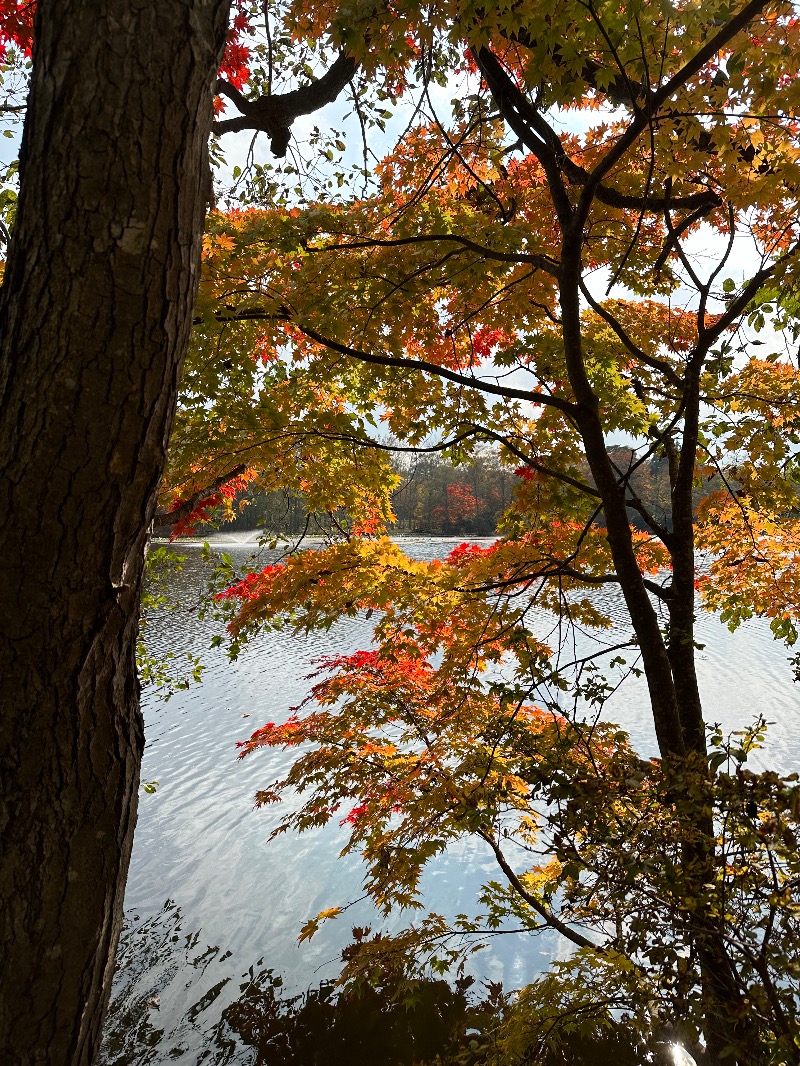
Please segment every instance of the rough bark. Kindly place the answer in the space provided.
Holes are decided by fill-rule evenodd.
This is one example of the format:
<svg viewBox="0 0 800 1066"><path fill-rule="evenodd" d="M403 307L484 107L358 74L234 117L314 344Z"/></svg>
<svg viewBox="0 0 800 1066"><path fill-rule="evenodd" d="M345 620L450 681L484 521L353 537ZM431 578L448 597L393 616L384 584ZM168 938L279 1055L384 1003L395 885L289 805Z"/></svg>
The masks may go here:
<svg viewBox="0 0 800 1066"><path fill-rule="evenodd" d="M91 1064L99 1048L133 835L143 737L134 659L144 546L165 456L181 364L190 331L206 190L206 155L214 80L225 35L230 0L39 0L33 78L22 148L22 191L0 299L0 924L0 1062L9 1063Z"/></svg>

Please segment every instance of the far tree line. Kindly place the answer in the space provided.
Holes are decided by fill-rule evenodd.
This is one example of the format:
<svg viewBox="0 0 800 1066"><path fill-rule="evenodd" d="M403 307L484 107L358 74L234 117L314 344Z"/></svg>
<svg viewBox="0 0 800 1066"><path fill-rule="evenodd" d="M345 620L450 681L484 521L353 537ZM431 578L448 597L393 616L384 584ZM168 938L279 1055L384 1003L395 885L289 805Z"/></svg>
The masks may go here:
<svg viewBox="0 0 800 1066"><path fill-rule="evenodd" d="M499 533L498 524L520 480L521 470L502 462L496 450L488 450L467 464L455 465L442 455L434 453L415 457L412 461L397 456L394 466L401 480L392 497L395 520L391 528L394 533L440 536L491 536ZM258 491L251 487L232 503L233 516L224 522L225 530L245 532L258 529L283 534L297 535L328 530L337 517L308 511L302 492ZM671 529L669 463L665 456L651 456L642 461L636 450L623 446L609 448L609 455L622 477L628 477L631 489L646 507L667 529ZM722 474L709 474L694 487L694 505L722 485ZM645 528L640 516L631 508L629 517L634 528ZM198 526L198 532L210 532L216 525L210 523ZM588 474L585 462L576 464L576 469L586 478ZM601 513L597 522L604 524Z"/></svg>

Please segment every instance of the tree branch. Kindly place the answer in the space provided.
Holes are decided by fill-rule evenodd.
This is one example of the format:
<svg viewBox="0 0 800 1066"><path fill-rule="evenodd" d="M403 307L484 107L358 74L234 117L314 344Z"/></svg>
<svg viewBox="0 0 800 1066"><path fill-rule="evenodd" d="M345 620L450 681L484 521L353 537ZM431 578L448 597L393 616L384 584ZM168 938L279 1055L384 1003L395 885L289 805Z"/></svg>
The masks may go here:
<svg viewBox="0 0 800 1066"><path fill-rule="evenodd" d="M472 48L472 55L504 119L519 139L539 160L545 172L556 213L562 228L566 228L572 217L573 209L565 188L562 175L562 161L566 154L559 138L535 108L520 91L495 55L486 47Z"/></svg>
<svg viewBox="0 0 800 1066"><path fill-rule="evenodd" d="M265 132L270 138L272 152L278 158L285 156L291 135L291 126L299 116L309 114L334 101L354 76L358 68L358 62L346 53L342 53L323 76L300 88L284 94L262 96L255 100L250 100L224 79L217 81L217 92L231 100L240 111L240 115L230 119L224 119L214 123L213 132L219 135L248 129Z"/></svg>
<svg viewBox="0 0 800 1066"><path fill-rule="evenodd" d="M605 949L571 928L554 915L552 911L533 896L524 886L507 861L503 852L499 845L488 831L479 829L478 833L487 842L494 853L498 864L513 888L528 905L551 927L563 935L566 939L580 947L586 947L603 955Z"/></svg>
<svg viewBox="0 0 800 1066"><path fill-rule="evenodd" d="M461 235L455 234L423 234L411 237L394 239L373 239L348 243L319 246L310 245L307 251L341 251L377 247L395 247L434 242L454 242L471 251L482 258L501 262L530 264L556 278L559 278L559 265L548 256L534 253L514 252L503 252L489 248Z"/></svg>
<svg viewBox="0 0 800 1066"><path fill-rule="evenodd" d="M702 204L681 220L676 226L672 225L671 219L669 219L669 226L668 237L652 268L655 274L659 274L665 265L670 254L677 244L682 235L695 223L699 221L712 210L715 205L708 205ZM666 202L663 209L667 214L670 207L680 202L681 198L677 198L674 203L670 200Z"/></svg>
<svg viewBox="0 0 800 1066"><path fill-rule="evenodd" d="M306 336L325 347L363 362L390 367L404 368L421 371L438 376L469 388L510 399L517 399L553 407L570 416L573 410L573 405L567 401L547 394L501 386L456 372L427 361L391 356L383 356L361 350L326 337L310 327L293 322L293 326Z"/></svg>
<svg viewBox="0 0 800 1066"><path fill-rule="evenodd" d="M663 374L668 381L676 388L680 388L681 380L669 363L648 355L632 340L619 321L593 297L585 282L581 278L579 282L582 295L590 307L615 333L629 352L643 364Z"/></svg>
<svg viewBox="0 0 800 1066"><path fill-rule="evenodd" d="M733 17L704 45L665 83L658 90L648 93L646 100L646 109L638 111L627 129L591 172L585 185L578 207L576 224L582 226L593 200L597 195L603 179L653 120L659 108L676 93L741 30L767 5L768 0L750 0L737 15ZM673 206L678 203L672 200Z"/></svg>
<svg viewBox="0 0 800 1066"><path fill-rule="evenodd" d="M476 587L483 591L508 588L519 585L528 585L534 581L545 581L552 578L571 578L584 584L597 586L609 584L620 584L620 578L615 573L601 574L589 574L572 566L567 562L554 561L532 572L521 573L517 576L483 583ZM650 579L642 576L642 582L648 590L665 603L669 603L672 597L670 589L662 586Z"/></svg>
<svg viewBox="0 0 800 1066"><path fill-rule="evenodd" d="M592 174L569 157L556 133L549 126L491 52L484 48L475 57L503 117L525 146L536 155L545 169L552 190L552 182L558 174L558 184L563 192L564 202L555 204L560 219L563 210L566 219L569 202L560 174L564 174L570 185L584 186L592 180ZM702 210L703 215L721 204L721 198L711 189L678 197L671 197L668 191L659 196L626 194L620 192L598 182L594 194L599 201L609 206L621 209L662 211L668 203L677 210ZM553 158L549 164L542 154L546 152ZM531 129L536 135L536 139L530 136ZM524 123L530 127L526 135Z"/></svg>
<svg viewBox="0 0 800 1066"><path fill-rule="evenodd" d="M221 487L230 481L244 473L247 468L246 464L241 464L215 479L208 485L198 490L190 497L173 510L169 511L160 511L155 514L153 520L153 527L172 526L190 514L201 501L212 495Z"/></svg>
<svg viewBox="0 0 800 1066"><path fill-rule="evenodd" d="M567 484L581 492L599 499L600 495L596 488L565 473L553 469L533 458L518 447L506 436L487 427L475 426L476 430L485 437L498 443L522 462L533 470L546 476Z"/></svg>
<svg viewBox="0 0 800 1066"><path fill-rule="evenodd" d="M735 298L713 326L699 330L701 335L695 354L701 363L711 344L746 310L747 306L763 286L780 268L793 260L800 252L800 240L797 240L789 250L770 265L756 272L744 286L739 296Z"/></svg>
<svg viewBox="0 0 800 1066"><path fill-rule="evenodd" d="M585 59L580 75L587 86L605 97L614 105L627 107L635 111L645 101L648 90L647 85L641 82L631 82L627 75L622 76L618 71L614 72L612 81L602 90L598 85L598 75L603 73L603 81L607 82L609 69L607 65L591 59ZM535 48L537 42L533 40L527 29L521 27L507 38L530 50ZM561 46L557 43L551 47L550 56L557 67L563 65Z"/></svg>
<svg viewBox="0 0 800 1066"><path fill-rule="evenodd" d="M548 394L502 386L460 373L427 361L397 356L384 356L358 349L320 334L311 327L302 325L293 320L285 308L273 313L257 307L229 309L229 313L219 313L215 316L220 320L227 321L269 319L280 319L290 323L300 333L324 347L362 362L383 366L410 369L432 374L468 388L509 399L516 399L532 403L536 403L555 408L572 418L574 405L568 401Z"/></svg>

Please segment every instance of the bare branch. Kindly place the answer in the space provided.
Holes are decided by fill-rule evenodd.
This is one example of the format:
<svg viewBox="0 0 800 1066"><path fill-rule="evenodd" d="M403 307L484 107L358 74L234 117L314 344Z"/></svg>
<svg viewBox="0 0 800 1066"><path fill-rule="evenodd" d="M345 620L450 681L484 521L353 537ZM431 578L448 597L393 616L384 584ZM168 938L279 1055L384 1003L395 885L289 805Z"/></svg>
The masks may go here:
<svg viewBox="0 0 800 1066"><path fill-rule="evenodd" d="M541 254L520 252L504 252L489 248L461 235L446 234L424 234L406 238L390 239L373 239L348 243L327 244L322 246L309 245L308 251L348 251L352 249L362 249L376 247L396 247L435 242L453 242L473 252L481 258L501 262L530 264L556 278L559 278L559 265L549 257Z"/></svg>
<svg viewBox="0 0 800 1066"><path fill-rule="evenodd" d="M277 157L285 157L291 134L291 126L299 116L309 114L334 101L359 69L357 61L345 53L341 53L335 62L323 76L300 88L284 94L263 96L255 100L250 100L231 84L221 78L217 83L217 92L224 95L234 103L240 112L239 116L214 122L213 133L221 134L249 129L266 132L270 139L272 152Z"/></svg>
<svg viewBox="0 0 800 1066"><path fill-rule="evenodd" d="M497 862L511 885L524 901L552 928L560 933L567 939L578 946L589 948L601 954L604 954L604 947L593 942L561 921L553 912L527 891L509 864L502 850L497 842L489 832L481 829L478 834L488 843L495 855Z"/></svg>

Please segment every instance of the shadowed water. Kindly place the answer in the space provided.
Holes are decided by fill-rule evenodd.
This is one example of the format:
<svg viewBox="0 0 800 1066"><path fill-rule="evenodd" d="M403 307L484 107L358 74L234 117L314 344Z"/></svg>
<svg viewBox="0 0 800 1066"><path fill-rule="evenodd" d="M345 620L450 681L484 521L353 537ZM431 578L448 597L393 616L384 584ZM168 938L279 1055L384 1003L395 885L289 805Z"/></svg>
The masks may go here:
<svg viewBox="0 0 800 1066"><path fill-rule="evenodd" d="M159 613L149 626L149 643L154 651L201 654L206 667L202 682L164 702L145 695L146 747L141 780L159 782L155 795L142 795L126 898L126 926L120 946L104 1063L253 1062L253 1055L220 1020L222 1011L261 975L261 982L279 982L288 996L336 975L340 950L349 942L352 926L393 927L404 923L401 914L386 923L363 899L299 947L296 938L303 923L324 908L360 899L361 867L355 856L338 857L346 837L336 824L306 835L268 838L279 817L276 808L253 810L252 795L286 770L289 755L269 748L239 762L235 744L268 720L281 721L306 694L316 658L367 647L372 625L363 618L343 619L328 632L303 638L284 631L260 636L235 664L229 663L223 649L208 649L217 624L199 621L189 608L198 600L204 577L198 546L180 544L187 561L174 586L187 610ZM766 624L754 619L733 635L712 616L698 618L699 672L707 719L734 730L761 713L773 724L759 764L784 771L795 769L800 729L798 697L785 647L774 642ZM477 888L496 873L488 848L478 841L460 843L430 865L424 880L425 904L444 914L475 911ZM511 935L495 939L473 962L473 974L513 989L531 980L560 948L557 937ZM605 713L625 727L644 756L656 751L644 683L631 678L609 703ZM254 535L231 534L214 537L212 546L229 553L240 567L255 548ZM458 542L446 538L406 539L403 548L417 558L442 557ZM609 612L623 617L610 590L602 595ZM601 637L613 645L625 631L620 628ZM577 649L589 649L589 638L577 637ZM551 624L541 619L543 637Z"/></svg>

